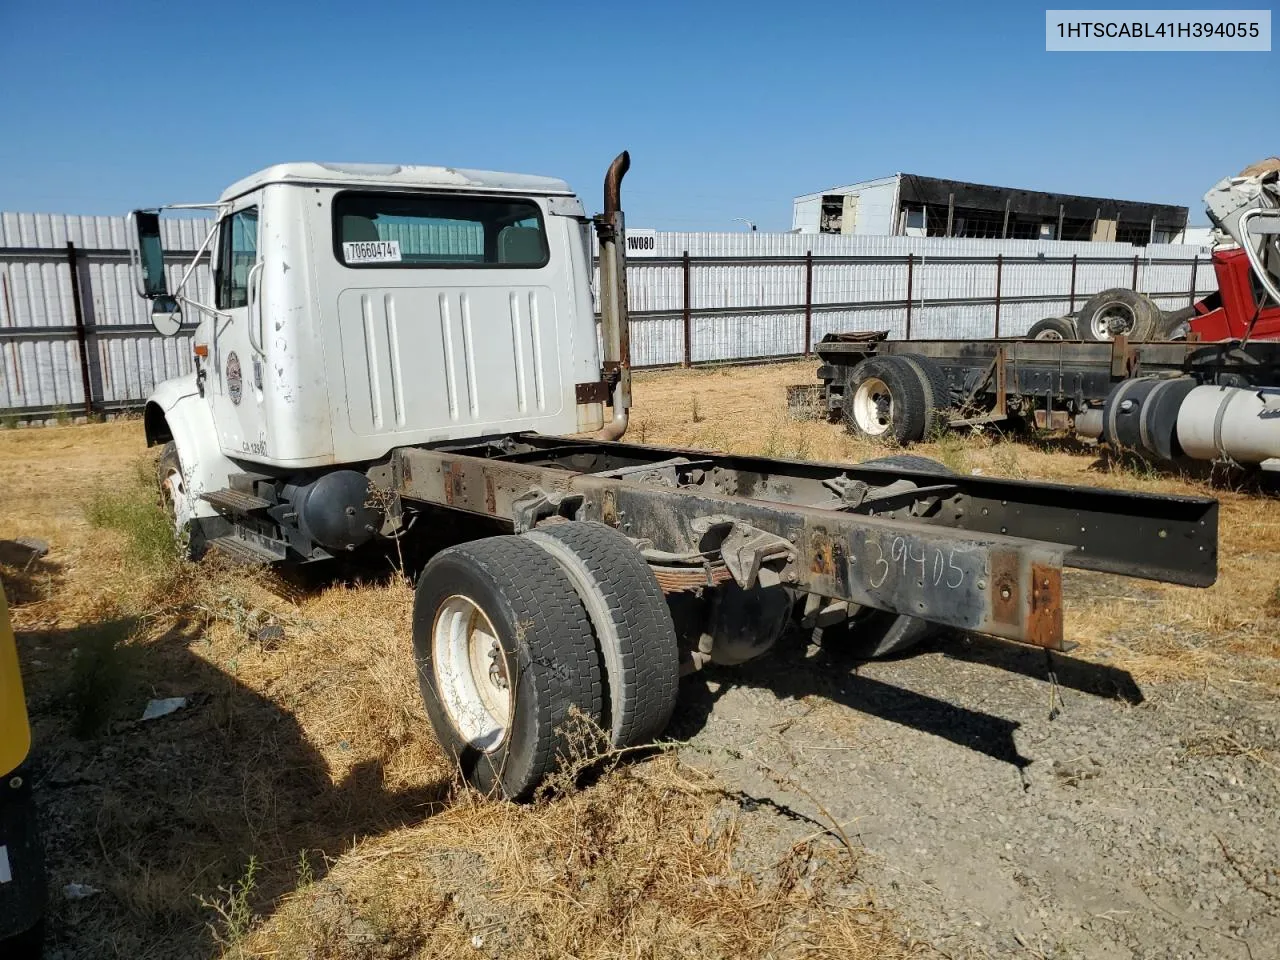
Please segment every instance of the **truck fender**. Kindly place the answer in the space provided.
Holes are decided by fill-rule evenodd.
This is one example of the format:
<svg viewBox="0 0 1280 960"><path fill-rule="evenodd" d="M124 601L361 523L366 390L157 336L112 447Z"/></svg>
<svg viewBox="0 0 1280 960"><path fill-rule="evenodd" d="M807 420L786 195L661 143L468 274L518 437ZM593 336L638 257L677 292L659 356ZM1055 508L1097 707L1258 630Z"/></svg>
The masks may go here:
<svg viewBox="0 0 1280 960"><path fill-rule="evenodd" d="M144 426L148 446L170 442L175 444L181 466L186 496L179 507L176 525L180 531L192 520L218 516L217 511L208 503L200 499L201 494L226 487L230 474L238 471L238 467L221 452L211 410L197 388L195 373L161 383L148 399L144 411Z"/></svg>

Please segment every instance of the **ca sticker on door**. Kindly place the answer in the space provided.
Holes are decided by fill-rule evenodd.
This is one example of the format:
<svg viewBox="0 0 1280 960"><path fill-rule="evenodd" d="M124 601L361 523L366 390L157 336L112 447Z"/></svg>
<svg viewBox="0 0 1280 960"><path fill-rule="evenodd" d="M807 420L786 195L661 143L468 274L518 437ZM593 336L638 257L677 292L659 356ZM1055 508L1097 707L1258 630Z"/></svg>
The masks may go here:
<svg viewBox="0 0 1280 960"><path fill-rule="evenodd" d="M349 264L362 263L395 262L401 262L401 254L399 241L393 240L346 242L342 243L345 262Z"/></svg>

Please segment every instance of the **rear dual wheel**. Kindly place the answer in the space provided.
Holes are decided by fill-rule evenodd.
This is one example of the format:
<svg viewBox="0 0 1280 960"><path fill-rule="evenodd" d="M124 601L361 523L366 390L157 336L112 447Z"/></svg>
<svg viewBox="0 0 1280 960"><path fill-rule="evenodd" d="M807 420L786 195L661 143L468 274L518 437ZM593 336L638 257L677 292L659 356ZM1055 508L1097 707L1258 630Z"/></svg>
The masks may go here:
<svg viewBox="0 0 1280 960"><path fill-rule="evenodd" d="M924 355L896 354L869 358L857 364L851 373L844 400L844 416L847 432L858 437L903 445L927 438L942 424L942 412L949 400L945 377L936 363Z"/></svg>
<svg viewBox="0 0 1280 960"><path fill-rule="evenodd" d="M654 575L630 541L601 523L559 523L524 537L498 537L467 543L440 553L427 565L417 586L414 615L414 645L422 697L435 733L464 776L483 791L524 800L568 757L574 714L604 730L612 747L644 743L663 732L675 705L678 682L678 654L674 627Z"/></svg>

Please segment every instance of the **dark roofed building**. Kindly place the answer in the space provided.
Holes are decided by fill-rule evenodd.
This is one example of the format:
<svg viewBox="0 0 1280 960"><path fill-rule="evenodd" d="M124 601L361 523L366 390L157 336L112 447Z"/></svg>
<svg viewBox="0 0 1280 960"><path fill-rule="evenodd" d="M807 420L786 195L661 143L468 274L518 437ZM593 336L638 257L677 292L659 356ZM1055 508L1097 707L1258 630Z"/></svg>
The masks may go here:
<svg viewBox="0 0 1280 960"><path fill-rule="evenodd" d="M793 231L859 235L932 236L1120 242L1144 245L1150 242L1176 242L1187 226L1188 208L1180 206L999 187L904 173L797 197L793 202Z"/></svg>

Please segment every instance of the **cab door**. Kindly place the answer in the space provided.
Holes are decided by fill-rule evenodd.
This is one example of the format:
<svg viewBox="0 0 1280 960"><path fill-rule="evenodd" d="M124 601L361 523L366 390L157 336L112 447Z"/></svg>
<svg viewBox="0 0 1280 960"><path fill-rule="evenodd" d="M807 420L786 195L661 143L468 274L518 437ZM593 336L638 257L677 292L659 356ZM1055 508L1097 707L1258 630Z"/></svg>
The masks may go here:
<svg viewBox="0 0 1280 960"><path fill-rule="evenodd" d="M263 263L259 250L260 194L254 194L238 201L220 222L214 274L216 317L213 321L210 376L212 412L222 451L230 457L265 458L267 454L264 406L264 379L267 375L262 333L261 280Z"/></svg>

